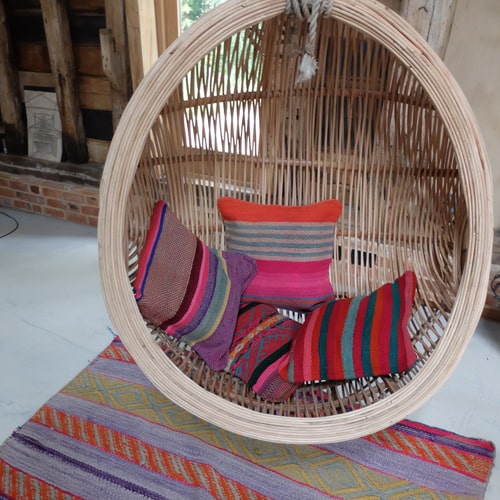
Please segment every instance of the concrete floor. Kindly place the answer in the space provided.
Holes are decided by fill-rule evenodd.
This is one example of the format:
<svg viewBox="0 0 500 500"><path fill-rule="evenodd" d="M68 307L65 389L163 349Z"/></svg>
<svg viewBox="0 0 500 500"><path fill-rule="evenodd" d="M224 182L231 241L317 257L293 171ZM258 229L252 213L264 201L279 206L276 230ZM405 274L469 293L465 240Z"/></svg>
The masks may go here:
<svg viewBox="0 0 500 500"><path fill-rule="evenodd" d="M0 333L0 443L4 441L15 428L23 424L49 398L56 393L108 345L114 334L103 301L99 283L96 229L50 218L0 208L0 237L19 226L15 231L0 239L0 271L2 290L0 297L0 315L2 319ZM456 371L433 399L408 418L463 435L491 440L500 447L500 324L491 321L481 320L474 336ZM485 499L490 500L500 499L500 469L497 463L493 471Z"/></svg>

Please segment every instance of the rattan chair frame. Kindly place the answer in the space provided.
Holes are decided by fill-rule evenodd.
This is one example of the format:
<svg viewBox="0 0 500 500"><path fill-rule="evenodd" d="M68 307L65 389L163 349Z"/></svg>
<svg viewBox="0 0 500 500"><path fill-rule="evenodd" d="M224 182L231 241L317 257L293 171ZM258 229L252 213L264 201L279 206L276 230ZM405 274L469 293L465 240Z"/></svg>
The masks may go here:
<svg viewBox="0 0 500 500"><path fill-rule="evenodd" d="M230 0L206 14L164 52L136 90L124 112L110 146L101 182L98 236L102 291L113 326L140 368L163 394L196 416L232 432L267 441L291 443L322 443L349 440L378 431L410 415L433 396L450 376L464 352L480 318L486 294L493 233L491 175L483 141L471 107L445 65L415 30L395 13L374 0L335 0L329 18L318 21L318 72L309 83L291 85L285 51L273 53L274 48L290 35L300 46L306 27L287 16L285 0ZM208 244L224 248L224 229L216 208L216 199L224 193L268 203L303 204L337 196L346 207L337 229L340 252L332 258L331 277L338 294L366 293L410 267L415 270L419 284L414 311L409 327L420 359L409 373L377 378L314 384L301 388L288 402L267 403L229 374L213 372L192 352L143 320L130 289L154 201L165 197L181 220ZM222 62L219 73L228 72L232 37L242 31L243 52L251 49L254 33L263 34L253 58L266 56L267 62L259 66L261 87L258 98L240 82L254 78L252 64L239 61L233 71L238 85L207 75L206 56ZM328 73L321 67L338 48L340 37L345 41L342 50L350 50L350 44L366 44L353 56L352 74L343 69L330 79L344 59L337 53ZM318 123L330 114L343 115L344 132L325 130L331 144L326 146L318 136ZM367 53L385 70L370 74ZM212 132L201 131L196 115L211 123ZM236 117L229 125L220 123L229 109ZM321 51L329 37L337 40L327 52ZM324 97L321 82L335 88ZM299 111L298 123L290 118L295 105ZM367 83L355 83L366 68ZM247 130L258 119L260 130ZM197 135L187 147L187 134ZM210 87L214 82L223 86L216 91ZM334 112L325 105L342 108Z"/></svg>

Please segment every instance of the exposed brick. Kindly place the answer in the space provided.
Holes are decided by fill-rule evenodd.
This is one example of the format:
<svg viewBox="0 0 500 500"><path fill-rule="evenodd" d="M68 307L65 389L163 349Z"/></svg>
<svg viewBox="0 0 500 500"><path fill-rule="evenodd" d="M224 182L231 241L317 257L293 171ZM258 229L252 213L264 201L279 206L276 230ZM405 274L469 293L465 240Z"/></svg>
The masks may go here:
<svg viewBox="0 0 500 500"><path fill-rule="evenodd" d="M88 218L85 216L79 213L68 212L66 215L66 219L69 221L78 223L87 224L88 224Z"/></svg>
<svg viewBox="0 0 500 500"><path fill-rule="evenodd" d="M31 211L31 205L29 202L22 200L17 199L13 200L13 207L18 209L21 210L27 211Z"/></svg>
<svg viewBox="0 0 500 500"><path fill-rule="evenodd" d="M80 194L76 193L72 191L62 191L61 194L63 199L71 202L79 204L83 204L85 201L85 197Z"/></svg>
<svg viewBox="0 0 500 500"><path fill-rule="evenodd" d="M82 206L81 209L82 214L95 217L98 217L99 210L97 207L89 206Z"/></svg>
<svg viewBox="0 0 500 500"><path fill-rule="evenodd" d="M89 225L96 227L97 227L98 223L98 219L99 218L90 216L88 217Z"/></svg>
<svg viewBox="0 0 500 500"><path fill-rule="evenodd" d="M14 199L9 197L5 198L5 197L0 196L0 206L5 207L11 208L13 205L13 203Z"/></svg>
<svg viewBox="0 0 500 500"><path fill-rule="evenodd" d="M91 196L87 196L85 201L86 205L97 207L99 206L99 201L98 196L90 195Z"/></svg>
<svg viewBox="0 0 500 500"><path fill-rule="evenodd" d="M24 192L28 192L30 191L29 186L26 182L23 182L18 180L12 179L10 182L10 187L15 190L18 191Z"/></svg>
<svg viewBox="0 0 500 500"><path fill-rule="evenodd" d="M15 208L35 213L40 213L60 219L96 226L98 219L99 199L98 201L99 188L94 186L81 186L77 184L60 182L44 179L29 175L24 176L0 172L0 206Z"/></svg>
<svg viewBox="0 0 500 500"><path fill-rule="evenodd" d="M46 201L46 205L49 207L65 210L67 208L67 204L63 201L59 199L49 198Z"/></svg>
<svg viewBox="0 0 500 500"><path fill-rule="evenodd" d="M65 212L62 210L56 209L48 206L43 208L43 213L50 216L61 219L65 219Z"/></svg>
<svg viewBox="0 0 500 500"><path fill-rule="evenodd" d="M10 188L1 186L0 189L0 196L2 196L10 198L15 198L16 196L16 192Z"/></svg>
<svg viewBox="0 0 500 500"><path fill-rule="evenodd" d="M61 195L62 189L62 184L61 187L57 188L45 186L42 187L42 194L47 197L50 198L62 198L62 193Z"/></svg>
<svg viewBox="0 0 500 500"><path fill-rule="evenodd" d="M41 196L30 193L24 192L17 192L16 195L17 198L23 200L27 201L32 203L43 204L45 199Z"/></svg>

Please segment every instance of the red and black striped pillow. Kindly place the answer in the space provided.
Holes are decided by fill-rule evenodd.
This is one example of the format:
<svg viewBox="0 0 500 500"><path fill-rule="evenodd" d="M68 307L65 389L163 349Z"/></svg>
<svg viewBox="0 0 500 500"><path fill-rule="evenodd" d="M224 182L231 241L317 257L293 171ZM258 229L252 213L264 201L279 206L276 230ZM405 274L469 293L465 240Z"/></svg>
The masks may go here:
<svg viewBox="0 0 500 500"><path fill-rule="evenodd" d="M280 377L294 383L324 380L341 380L384 375L406 371L415 363L417 359L408 330L408 323L412 308L416 289L416 278L413 271L407 271L392 283L387 283L368 295L344 299L334 300L320 306L308 315L298 331L288 354L283 358L279 368Z"/></svg>

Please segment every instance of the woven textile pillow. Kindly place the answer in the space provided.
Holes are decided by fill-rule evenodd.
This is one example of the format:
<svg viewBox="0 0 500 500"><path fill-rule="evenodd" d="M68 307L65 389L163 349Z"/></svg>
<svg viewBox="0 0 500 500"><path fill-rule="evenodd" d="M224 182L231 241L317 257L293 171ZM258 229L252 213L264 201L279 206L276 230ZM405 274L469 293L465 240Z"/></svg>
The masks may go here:
<svg viewBox="0 0 500 500"><path fill-rule="evenodd" d="M253 257L257 263L257 274L243 294L242 301L247 302L267 303L287 309L309 311L322 302L333 299L333 291L329 276L329 269L333 253L335 224L341 212L341 203L336 200L328 200L305 206L291 206L263 205L227 197L218 199L218 207L225 224L227 248L231 251L244 253Z"/></svg>
<svg viewBox="0 0 500 500"><path fill-rule="evenodd" d="M282 357L287 353L300 324L279 313L275 306L253 303L242 305L239 311L235 334L231 345L228 363L226 370L233 375L243 380L258 394L268 401L282 401L288 399L295 391L299 384L290 383L280 377L278 370Z"/></svg>
<svg viewBox="0 0 500 500"><path fill-rule="evenodd" d="M416 277L412 271L407 271L392 283L385 284L367 296L357 296L353 298L334 300L319 307L309 314L297 333L290 351L283 359L279 368L280 375L286 380L296 383L319 380L341 380L398 373L410 369L417 359L412 345L407 326L411 311L416 288Z"/></svg>
<svg viewBox="0 0 500 500"><path fill-rule="evenodd" d="M133 286L139 309L145 318L192 347L205 361L209 367L215 370L222 370L227 364L228 353L233 337L242 292L256 273L256 265L253 259L246 255L217 251L207 246L182 224L162 200L155 204L144 247L139 258L137 276Z"/></svg>

